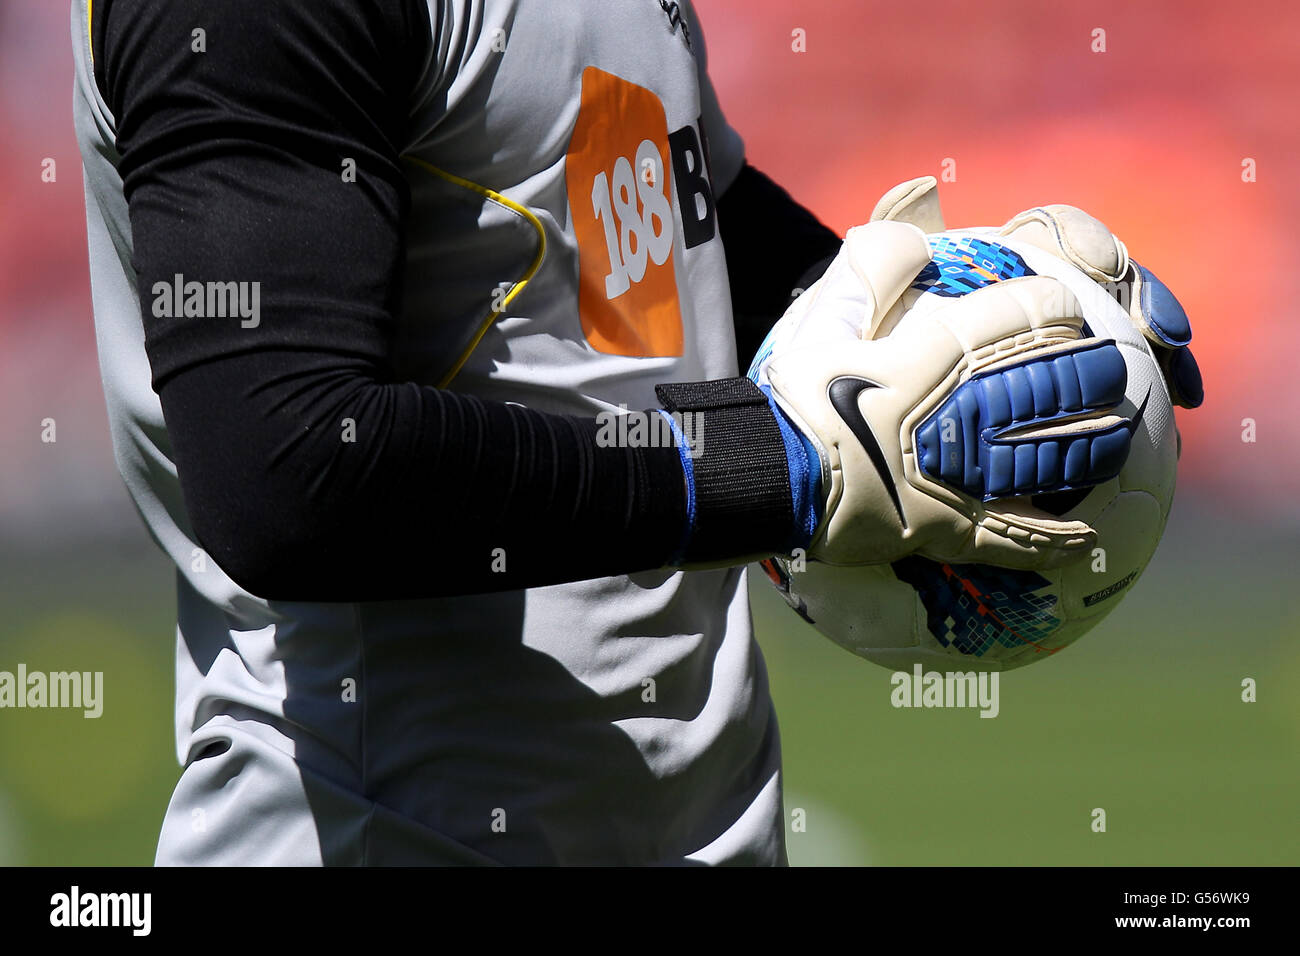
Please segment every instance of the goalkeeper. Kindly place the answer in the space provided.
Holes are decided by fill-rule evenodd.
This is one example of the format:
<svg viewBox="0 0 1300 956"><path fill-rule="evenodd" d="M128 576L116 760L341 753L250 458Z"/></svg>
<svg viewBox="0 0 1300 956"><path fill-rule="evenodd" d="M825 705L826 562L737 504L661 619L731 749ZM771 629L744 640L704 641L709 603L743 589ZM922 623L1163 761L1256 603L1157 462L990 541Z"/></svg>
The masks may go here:
<svg viewBox="0 0 1300 956"><path fill-rule="evenodd" d="M1123 375L1106 346L1053 319L1044 278L968 296L913 340L860 341L929 260L920 228L937 216L924 186L885 198L875 222L840 240L745 160L741 140L724 121L707 76L703 36L688 3L506 0L226 0L73 0L77 128L85 170L92 286L101 365L118 465L145 523L177 568L176 734L183 772L164 818L158 864L784 863L779 733L747 606L745 560L802 547L815 559L856 563L917 551L1048 565L1088 545L1090 528L995 503L998 487L936 497L899 442L900 409L942 401L945 378L1010 338L1032 354L1069 354L1094 367L1098 404L1072 425L1099 449L1083 481L1104 479L1124 461L1105 417ZM600 418L627 409L700 415L695 444L605 442ZM787 303L836 258L792 334L774 337L753 380L737 377ZM831 382L862 381L848 400Z"/></svg>

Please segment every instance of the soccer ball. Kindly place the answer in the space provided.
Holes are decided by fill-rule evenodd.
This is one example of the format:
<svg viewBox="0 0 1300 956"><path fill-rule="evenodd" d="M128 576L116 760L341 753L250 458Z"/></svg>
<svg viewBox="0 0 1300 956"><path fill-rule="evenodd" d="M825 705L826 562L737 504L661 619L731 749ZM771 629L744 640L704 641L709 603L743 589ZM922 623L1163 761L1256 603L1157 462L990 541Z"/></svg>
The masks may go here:
<svg viewBox="0 0 1300 956"><path fill-rule="evenodd" d="M1060 517L1086 520L1099 534L1093 552L1057 570L1031 571L976 564L951 564L913 555L888 565L835 567L797 556L766 559L763 569L791 607L826 636L853 653L896 671L920 664L926 669L972 671L1008 670L1047 658L1081 638L1120 603L1149 562L1163 533L1173 496L1178 450L1171 400L1156 359L1117 297L1056 256L1028 243L982 232L957 230L928 236L933 258L880 327L886 333L948 298L1015 276L1040 274L1060 279L1080 301L1087 333L1116 341L1127 365L1126 398L1116 413L1138 420L1127 461L1116 478L1091 488L1033 497L1033 504Z"/></svg>

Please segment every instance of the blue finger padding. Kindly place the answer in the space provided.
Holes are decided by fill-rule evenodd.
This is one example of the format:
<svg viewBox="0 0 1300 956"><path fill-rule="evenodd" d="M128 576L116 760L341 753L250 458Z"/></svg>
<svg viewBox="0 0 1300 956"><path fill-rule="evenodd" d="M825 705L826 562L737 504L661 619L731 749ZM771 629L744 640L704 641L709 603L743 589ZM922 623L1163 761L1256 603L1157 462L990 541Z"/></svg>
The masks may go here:
<svg viewBox="0 0 1300 956"><path fill-rule="evenodd" d="M1181 348L1173 351L1165 363L1167 381L1170 387L1174 401L1184 408L1197 408L1204 402L1204 392L1202 379L1198 364L1189 348Z"/></svg>
<svg viewBox="0 0 1300 956"><path fill-rule="evenodd" d="M1134 267L1142 278L1139 304L1141 319L1162 342L1171 347L1180 347L1188 345L1192 338L1189 319L1179 301L1162 281L1149 270L1134 262Z"/></svg>
<svg viewBox="0 0 1300 956"><path fill-rule="evenodd" d="M921 471L946 486L984 500L1089 487L1114 477L1125 463L1131 440L1132 424L1127 418L1107 427L1055 436L1017 435L1016 431L1049 426L1080 415L1113 409L1123 400L1127 368L1114 342L1104 342L977 376L960 385L916 430L916 442Z"/></svg>
<svg viewBox="0 0 1300 956"><path fill-rule="evenodd" d="M1058 359L1053 360L1051 364L1060 404L1060 410L1070 412L1077 412L1083 408L1083 401L1081 387L1075 369L1075 364L1072 356L1063 356Z"/></svg>
<svg viewBox="0 0 1300 956"><path fill-rule="evenodd" d="M1015 446L1014 487L1025 487L1035 484L1037 479L1037 449L1033 444L1026 443Z"/></svg>
<svg viewBox="0 0 1300 956"><path fill-rule="evenodd" d="M1117 404L1122 400L1127 382L1124 361L1116 346L1109 344L1105 346L1074 353L1073 359L1081 396L1080 401L1082 409L1091 409L1109 407Z"/></svg>
<svg viewBox="0 0 1300 956"><path fill-rule="evenodd" d="M1056 409L1056 391L1053 379L1051 367L1048 363L1039 363L1025 366L1033 398L1036 416L1051 415Z"/></svg>
<svg viewBox="0 0 1300 956"><path fill-rule="evenodd" d="M1038 474L1058 474L1062 466L1061 461L1061 448L1058 442L1043 442L1038 445L1037 452L1037 462Z"/></svg>
<svg viewBox="0 0 1300 956"><path fill-rule="evenodd" d="M998 380L991 378L979 380L985 406L988 408L990 416L999 420L1010 420L1012 416L1010 400L1006 390Z"/></svg>
<svg viewBox="0 0 1300 956"><path fill-rule="evenodd" d="M1089 470L1091 474L1112 477L1118 474L1127 459L1131 437L1130 429L1126 426L1103 431L1091 440L1091 458Z"/></svg>
<svg viewBox="0 0 1300 956"><path fill-rule="evenodd" d="M1023 367L1007 369L1003 381L1004 386L1009 392L1013 420L1032 420L1034 416L1034 406L1031 388L1028 383L1028 377Z"/></svg>
<svg viewBox="0 0 1300 956"><path fill-rule="evenodd" d="M1089 461L1088 450L1088 441L1084 438L1078 438L1069 442L1066 457L1063 479L1070 486L1085 480Z"/></svg>
<svg viewBox="0 0 1300 956"><path fill-rule="evenodd" d="M991 447L988 455L986 472L992 485L997 486L1004 486L1014 483L1014 450L1011 446L1003 445ZM948 482L949 486L953 486L953 482Z"/></svg>

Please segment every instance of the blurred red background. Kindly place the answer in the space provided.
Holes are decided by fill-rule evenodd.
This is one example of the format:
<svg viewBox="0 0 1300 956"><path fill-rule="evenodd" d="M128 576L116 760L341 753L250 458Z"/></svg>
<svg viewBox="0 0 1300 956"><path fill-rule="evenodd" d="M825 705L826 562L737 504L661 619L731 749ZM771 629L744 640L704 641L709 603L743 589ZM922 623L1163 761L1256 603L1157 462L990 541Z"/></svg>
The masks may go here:
<svg viewBox="0 0 1300 956"><path fill-rule="evenodd" d="M746 138L748 157L840 231L867 218L878 196L892 184L922 174L938 175L948 225L998 225L1021 209L1046 202L1066 202L1092 211L1126 241L1132 253L1176 290L1191 317L1208 396L1201 410L1177 412L1184 439L1179 491L1205 491L1223 510L1298 515L1295 500L1300 424L1292 385L1299 335L1291 271L1300 251L1294 225L1300 218L1300 6L1283 0L1056 3L1002 0L975 5L954 0L918 4L842 2L791 4L741 0L699 0L714 80L727 116ZM1241 441L1245 418L1256 421L1257 443ZM1243 182L1243 161L1254 160L1257 182ZM795 29L804 30L806 53L792 50ZM941 182L945 159L953 160L955 182ZM1096 29L1104 30L1105 52L1093 52Z"/></svg>
<svg viewBox="0 0 1300 956"><path fill-rule="evenodd" d="M1300 7L1284 0L1061 4L1011 0L909 4L844 0L797 5L773 0L696 0L709 46L711 72L727 115L746 139L749 158L840 231L866 218L879 194L898 181L951 167L956 179L940 186L949 225L997 224L1031 204L1067 201L1100 217L1180 295L1193 321L1208 397L1202 410L1178 413L1185 442L1180 492L1204 495L1226 514L1297 517L1295 469L1300 432L1292 386L1298 332L1289 266L1300 251L1293 225L1300 217L1300 55ZM117 528L136 519L124 505L111 462L91 325L80 168L70 117L72 74L67 5L46 0L3 0L0 20L0 252L0 523L7 537L32 541ZM58 443L40 443L41 419L58 421ZM1257 422L1257 443L1242 442L1242 420ZM42 160L56 161L56 181L42 182ZM1243 161L1256 164L1257 182L1243 182ZM796 29L804 31L805 52L793 50ZM1094 52L1096 30L1104 30L1105 52Z"/></svg>

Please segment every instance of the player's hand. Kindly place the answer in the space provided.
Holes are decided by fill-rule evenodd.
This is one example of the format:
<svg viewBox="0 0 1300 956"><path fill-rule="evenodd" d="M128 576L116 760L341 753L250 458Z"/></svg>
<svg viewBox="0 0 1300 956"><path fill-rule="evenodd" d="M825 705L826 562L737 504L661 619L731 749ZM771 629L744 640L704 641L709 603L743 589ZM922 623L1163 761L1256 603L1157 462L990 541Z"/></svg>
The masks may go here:
<svg viewBox="0 0 1300 956"><path fill-rule="evenodd" d="M1127 310L1131 321L1147 340L1161 368L1173 403L1188 408L1198 407L1204 399L1200 370L1188 346L1193 335L1185 312L1175 295L1149 270L1130 258L1125 244L1095 217L1073 206L1054 204L1030 208L1012 218L1001 229L988 231L1026 241L1066 261L1101 285ZM872 221L886 220L912 223L932 234L946 229L939 202L936 179L926 176L897 185L881 198L872 215Z"/></svg>
<svg viewBox="0 0 1300 956"><path fill-rule="evenodd" d="M1104 224L1082 210L1072 206L1055 204L1032 208L1015 216L996 234L1028 242L1055 255L1079 269L1110 292L1128 312L1131 320L1147 341L1163 373L1173 403L1186 408L1196 408L1203 402L1203 387L1199 368L1188 346L1192 337L1189 319L1177 298L1153 273L1130 258L1126 246Z"/></svg>
<svg viewBox="0 0 1300 956"><path fill-rule="evenodd" d="M797 299L761 348L750 374L788 424L814 449L814 496L821 505L808 556L832 564L884 563L915 551L939 559L1038 568L1059 565L1094 545L1095 532L1084 522L1063 520L1031 506L1030 495L1094 485L1116 476L1128 455L1130 422L1112 413L1125 394L1125 364L1113 342L1084 337L1079 304L1060 281L1038 276L1003 281L942 304L876 340L867 338L931 258L922 229L903 221L878 221L850 230L841 251L822 278Z"/></svg>

